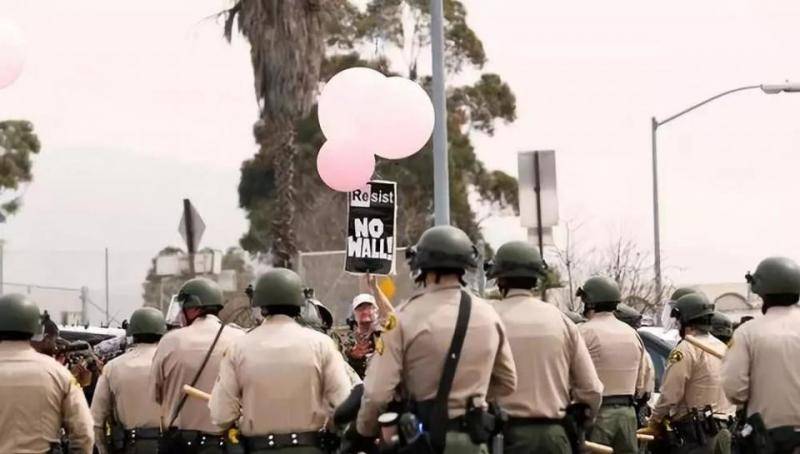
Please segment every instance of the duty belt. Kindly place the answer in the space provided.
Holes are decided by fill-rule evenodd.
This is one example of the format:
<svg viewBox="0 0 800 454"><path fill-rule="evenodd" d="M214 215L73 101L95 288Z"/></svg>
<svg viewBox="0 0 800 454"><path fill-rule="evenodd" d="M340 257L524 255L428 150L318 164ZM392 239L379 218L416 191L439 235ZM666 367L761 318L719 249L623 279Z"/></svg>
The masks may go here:
<svg viewBox="0 0 800 454"><path fill-rule="evenodd" d="M603 396L602 401L601 407L624 406L628 406L633 408L635 401L632 395L611 395L609 396Z"/></svg>
<svg viewBox="0 0 800 454"><path fill-rule="evenodd" d="M538 425L559 425L563 424L563 419L557 419L538 417L510 417L507 424L511 427L521 426Z"/></svg>
<svg viewBox="0 0 800 454"><path fill-rule="evenodd" d="M321 446L320 431L311 431L309 432L297 432L282 434L271 434L259 436L249 436L245 438L245 446L250 450L266 450L288 448L292 447L313 446Z"/></svg>
<svg viewBox="0 0 800 454"><path fill-rule="evenodd" d="M178 429L177 432L181 443L188 445L192 445L196 444L200 446L224 446L226 441L225 435L210 434L199 431Z"/></svg>
<svg viewBox="0 0 800 454"><path fill-rule="evenodd" d="M161 432L159 428L136 428L132 429L125 429L125 441L146 440L157 440L161 437Z"/></svg>

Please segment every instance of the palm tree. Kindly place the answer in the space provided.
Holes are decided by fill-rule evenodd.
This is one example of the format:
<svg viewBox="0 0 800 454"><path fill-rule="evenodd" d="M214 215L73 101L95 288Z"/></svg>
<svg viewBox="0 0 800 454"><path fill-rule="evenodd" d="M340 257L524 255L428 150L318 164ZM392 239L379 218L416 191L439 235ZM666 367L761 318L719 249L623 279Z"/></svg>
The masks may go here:
<svg viewBox="0 0 800 454"><path fill-rule="evenodd" d="M297 150L295 141L297 121L307 115L315 101L321 66L326 48L322 9L329 0L238 0L227 13L225 35L230 42L234 20L238 22L238 28L251 45L251 61L254 73L255 90L261 116L254 126L254 135L259 147L258 152L272 161L277 192L277 208L272 224L272 256L274 266L292 267L292 260L296 252L296 240L293 228L295 211L293 182Z"/></svg>

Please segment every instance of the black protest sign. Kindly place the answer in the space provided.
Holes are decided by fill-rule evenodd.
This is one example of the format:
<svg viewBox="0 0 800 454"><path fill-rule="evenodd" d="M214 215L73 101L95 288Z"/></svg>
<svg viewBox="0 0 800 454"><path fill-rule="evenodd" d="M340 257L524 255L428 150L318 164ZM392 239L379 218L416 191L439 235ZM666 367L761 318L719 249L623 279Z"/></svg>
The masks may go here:
<svg viewBox="0 0 800 454"><path fill-rule="evenodd" d="M345 270L354 273L368 273L380 275L394 274L395 269L395 239L397 196L396 183L384 181L370 181L364 189L353 191L348 194L348 208L346 256Z"/></svg>

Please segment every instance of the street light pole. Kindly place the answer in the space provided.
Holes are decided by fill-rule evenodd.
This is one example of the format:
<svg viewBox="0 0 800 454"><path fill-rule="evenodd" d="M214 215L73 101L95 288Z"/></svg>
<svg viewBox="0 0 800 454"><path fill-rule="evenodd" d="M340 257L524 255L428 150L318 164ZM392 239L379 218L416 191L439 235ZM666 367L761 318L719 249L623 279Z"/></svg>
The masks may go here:
<svg viewBox="0 0 800 454"><path fill-rule="evenodd" d="M432 80L433 104L435 115L435 122L432 145L433 151L434 169L433 173L434 181L434 211L435 225L448 225L450 221L449 173L448 164L446 106L444 63L443 10L443 0L430 0L432 63Z"/></svg>
<svg viewBox="0 0 800 454"><path fill-rule="evenodd" d="M727 95L738 92L755 89L761 89L764 94L793 93L800 92L800 83L791 83L787 82L782 84L772 84L752 85L735 88L715 95L691 106L659 122L655 117L651 118L652 152L653 210L654 236L654 269L656 289L656 303L660 302L662 298L663 286L661 264L660 231L660 223L658 193L657 137L658 128L702 106Z"/></svg>

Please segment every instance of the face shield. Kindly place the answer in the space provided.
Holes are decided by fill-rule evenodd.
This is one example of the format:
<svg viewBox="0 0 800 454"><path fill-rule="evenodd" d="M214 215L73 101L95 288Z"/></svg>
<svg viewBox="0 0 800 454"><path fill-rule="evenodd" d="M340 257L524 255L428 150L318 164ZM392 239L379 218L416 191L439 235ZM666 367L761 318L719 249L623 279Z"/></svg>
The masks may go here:
<svg viewBox="0 0 800 454"><path fill-rule="evenodd" d="M662 310L660 316L661 325L664 332L667 332L675 329L679 329L679 324L677 311L675 311L674 307L672 302L667 302L662 306Z"/></svg>
<svg viewBox="0 0 800 454"><path fill-rule="evenodd" d="M183 305L181 300L180 302L180 295L173 295L170 302L165 319L167 325L174 326L183 327L187 326L187 321L183 312Z"/></svg>
<svg viewBox="0 0 800 454"><path fill-rule="evenodd" d="M45 336L44 327L45 318L49 316L42 315L40 318L40 323L37 325L36 330L33 334L31 341L36 342L42 342Z"/></svg>

